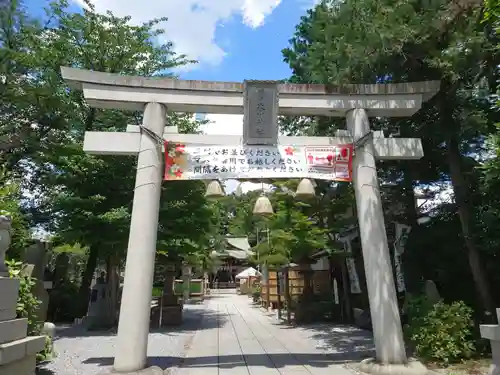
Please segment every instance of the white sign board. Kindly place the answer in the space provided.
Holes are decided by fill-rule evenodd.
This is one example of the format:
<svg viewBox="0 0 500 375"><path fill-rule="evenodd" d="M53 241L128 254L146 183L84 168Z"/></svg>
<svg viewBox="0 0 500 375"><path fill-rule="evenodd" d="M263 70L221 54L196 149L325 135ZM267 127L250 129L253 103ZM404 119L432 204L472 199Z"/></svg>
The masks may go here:
<svg viewBox="0 0 500 375"><path fill-rule="evenodd" d="M330 146L317 146L313 147L285 145L281 146L224 146L220 145L214 146L169 144L165 141L165 180L194 180L217 179L250 179L273 178L306 178L341 181L351 181L352 158L353 144Z"/></svg>

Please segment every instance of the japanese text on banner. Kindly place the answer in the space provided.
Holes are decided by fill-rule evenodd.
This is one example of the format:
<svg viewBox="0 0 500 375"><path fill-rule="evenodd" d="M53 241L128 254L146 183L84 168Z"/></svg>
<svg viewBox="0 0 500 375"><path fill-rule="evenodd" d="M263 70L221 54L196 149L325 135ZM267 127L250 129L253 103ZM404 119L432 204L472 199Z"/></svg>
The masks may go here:
<svg viewBox="0 0 500 375"><path fill-rule="evenodd" d="M217 179L304 178L344 181L350 181L351 177L352 151L352 145L301 147L287 145L283 146L223 146L219 145L215 146L169 144L165 141L165 180L194 180Z"/></svg>

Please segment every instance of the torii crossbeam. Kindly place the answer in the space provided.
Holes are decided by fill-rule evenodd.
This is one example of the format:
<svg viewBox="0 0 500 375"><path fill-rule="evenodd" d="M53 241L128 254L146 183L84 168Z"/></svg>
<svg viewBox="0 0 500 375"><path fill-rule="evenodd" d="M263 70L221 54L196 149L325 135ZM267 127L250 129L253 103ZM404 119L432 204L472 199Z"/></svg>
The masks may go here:
<svg viewBox="0 0 500 375"><path fill-rule="evenodd" d="M368 117L402 117L411 116L420 109L422 103L436 94L439 89L439 82L428 82L395 84L349 85L336 88L320 85L278 84L274 82L247 81L243 83L194 81L159 78L131 77L62 67L62 77L74 88L82 90L87 101L92 107L134 110L144 110L143 126L160 138L177 143L200 145L267 145L323 146L352 143L365 138L370 132ZM146 366L146 360L151 294L156 246L159 204L162 179L162 148L157 141L135 126L129 126L126 132L85 132L84 150L89 153L104 155L138 155L135 188L117 341L114 370L118 372L137 372ZM378 132L357 148L352 167L352 178L355 191L359 224L377 358L381 365L407 363L379 189L375 160L419 159L424 155L420 139L385 138ZM243 137L177 134L175 128L165 127L166 111L244 114ZM336 137L278 137L277 116L284 115L317 115L347 117L347 131Z"/></svg>
<svg viewBox="0 0 500 375"><path fill-rule="evenodd" d="M89 131L85 133L84 151L90 154L101 155L135 155L139 154L141 134L139 126L129 125L126 132L97 132ZM377 160L418 160L424 156L420 138L384 138L382 132L375 132L373 144ZM207 145L244 145L243 137L235 135L210 135L188 134L178 134L174 127L167 127L163 134L163 139L173 143ZM352 143L352 137L346 135L340 131L337 137L282 136L278 138L278 143L282 145L313 146L335 145Z"/></svg>

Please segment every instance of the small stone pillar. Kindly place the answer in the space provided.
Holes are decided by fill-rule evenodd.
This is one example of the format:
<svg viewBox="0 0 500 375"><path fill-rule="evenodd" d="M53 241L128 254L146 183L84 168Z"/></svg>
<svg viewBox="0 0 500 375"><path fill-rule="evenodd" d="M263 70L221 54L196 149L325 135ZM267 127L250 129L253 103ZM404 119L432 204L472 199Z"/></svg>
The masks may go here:
<svg viewBox="0 0 500 375"><path fill-rule="evenodd" d="M209 287L209 277L208 272L204 272L203 281L203 291L204 295L209 295L210 290Z"/></svg>
<svg viewBox="0 0 500 375"><path fill-rule="evenodd" d="M188 302L190 298L190 291L191 271L191 266L187 265L183 265L182 271L183 279L183 299L184 303Z"/></svg>
<svg viewBox="0 0 500 375"><path fill-rule="evenodd" d="M165 326L180 325L182 322L182 306L179 302L179 297L174 292L174 284L176 273L175 265L169 263L166 267L163 293L159 301L159 305L151 310L151 321L153 326Z"/></svg>
<svg viewBox="0 0 500 375"><path fill-rule="evenodd" d="M492 363L490 368L489 375L500 375L500 324L490 324L488 325L480 325L480 329L481 337L490 340L491 347L492 353ZM498 322L500 323L500 308L497 308L496 311Z"/></svg>

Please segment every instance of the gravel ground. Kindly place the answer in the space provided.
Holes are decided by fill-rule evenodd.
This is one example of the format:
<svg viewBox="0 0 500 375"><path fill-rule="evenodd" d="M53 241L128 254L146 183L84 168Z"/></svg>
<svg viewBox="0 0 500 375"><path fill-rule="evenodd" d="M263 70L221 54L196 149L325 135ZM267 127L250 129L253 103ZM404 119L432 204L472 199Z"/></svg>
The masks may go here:
<svg viewBox="0 0 500 375"><path fill-rule="evenodd" d="M111 370L115 351L116 336L114 332L89 332L80 326L70 327L57 327L55 343L56 357L53 361L38 370L39 375L94 375ZM150 365L155 365L164 369L175 368L185 354L186 348L200 324L205 305L184 305L184 323L179 327L152 331L149 335L148 354L148 361Z"/></svg>

